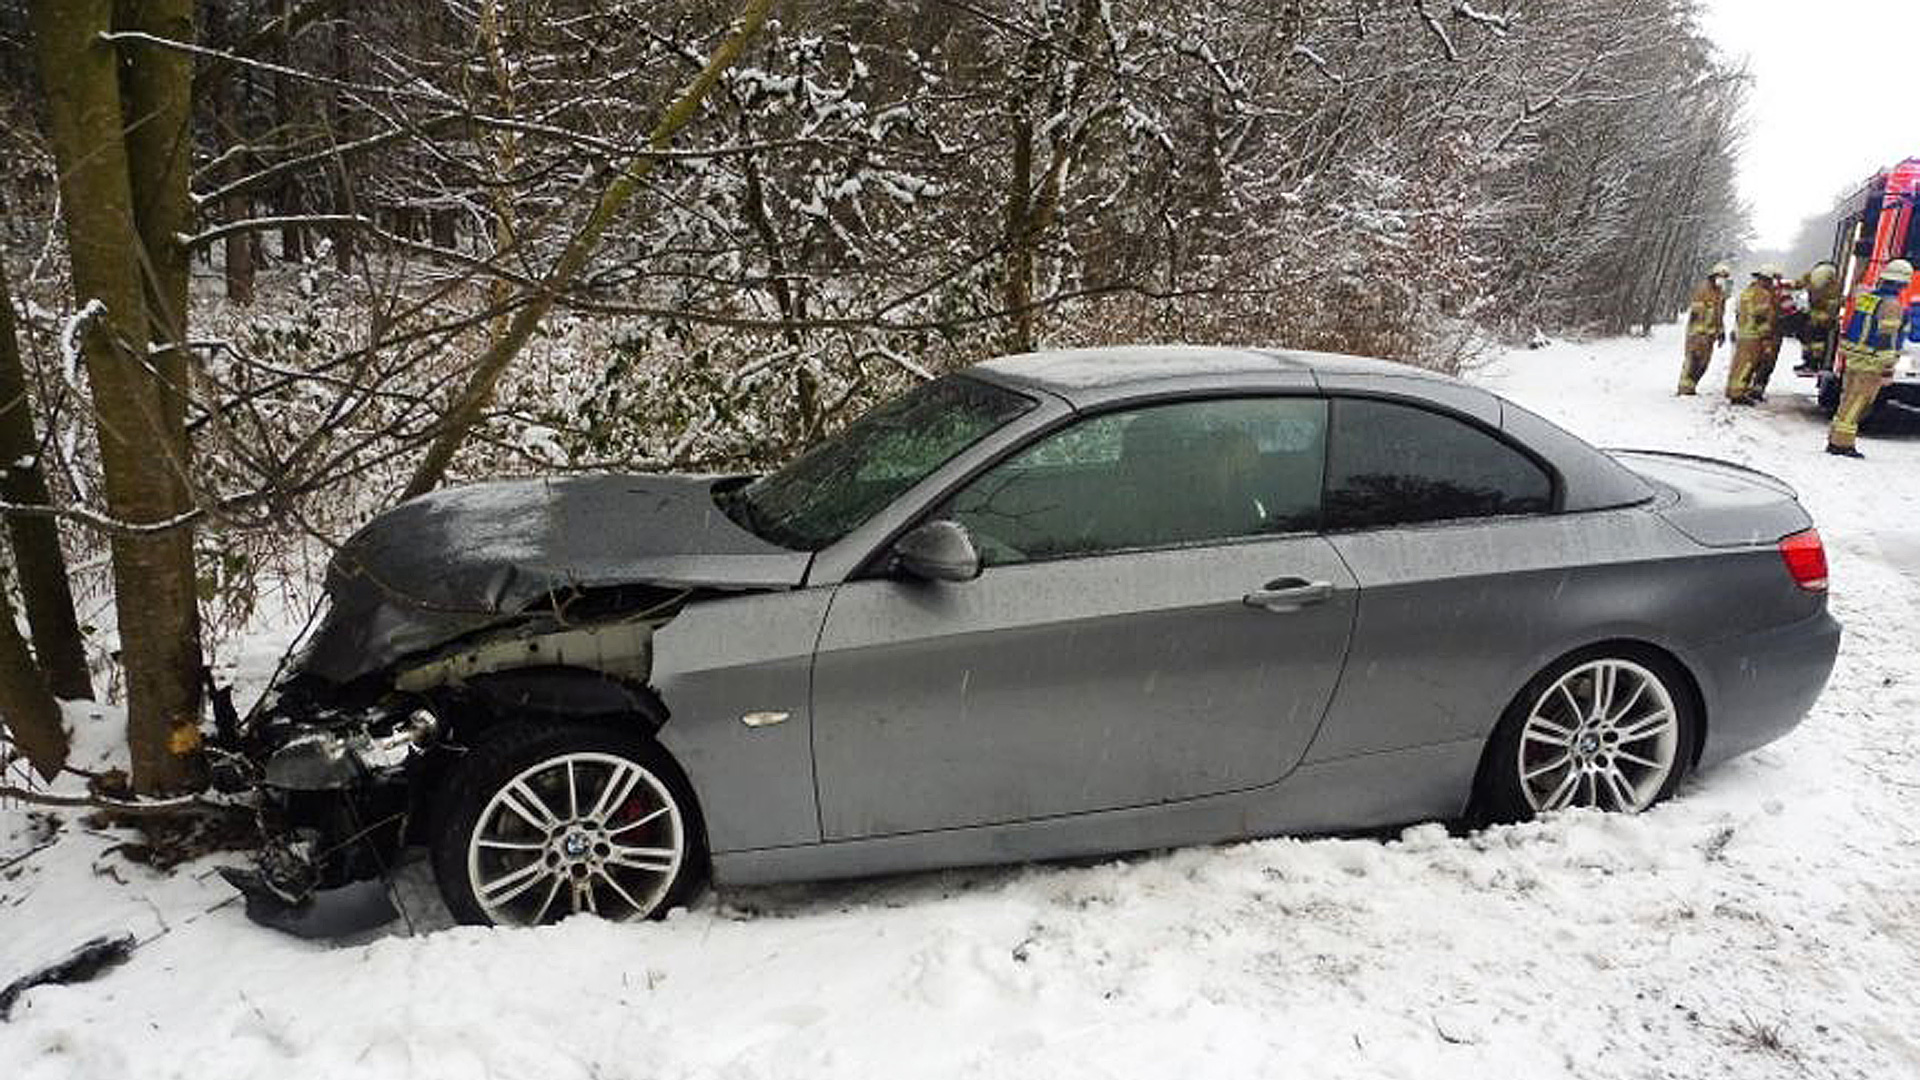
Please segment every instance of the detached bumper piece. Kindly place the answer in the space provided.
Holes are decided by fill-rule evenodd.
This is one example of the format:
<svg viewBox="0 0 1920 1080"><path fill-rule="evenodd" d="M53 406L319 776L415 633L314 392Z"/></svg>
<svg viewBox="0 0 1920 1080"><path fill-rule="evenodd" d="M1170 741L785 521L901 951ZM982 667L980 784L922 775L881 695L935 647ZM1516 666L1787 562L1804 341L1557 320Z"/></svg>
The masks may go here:
<svg viewBox="0 0 1920 1080"><path fill-rule="evenodd" d="M244 896L246 917L257 924L307 939L335 939L369 931L392 921L399 916L383 881L359 881L329 890L312 890L294 898L261 871L236 868L221 868L221 876Z"/></svg>

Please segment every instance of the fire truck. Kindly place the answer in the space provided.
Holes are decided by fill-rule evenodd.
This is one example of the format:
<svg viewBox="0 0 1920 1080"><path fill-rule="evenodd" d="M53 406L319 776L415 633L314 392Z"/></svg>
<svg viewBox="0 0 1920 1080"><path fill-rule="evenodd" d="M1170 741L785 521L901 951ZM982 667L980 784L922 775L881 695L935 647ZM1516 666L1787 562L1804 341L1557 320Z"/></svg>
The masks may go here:
<svg viewBox="0 0 1920 1080"><path fill-rule="evenodd" d="M1818 401L1823 412L1830 415L1837 409L1844 363L1837 349L1837 337L1853 315L1855 290L1876 281L1884 264L1898 257L1920 264L1920 158L1916 156L1876 175L1848 200L1852 207L1840 218L1835 231L1832 260L1841 273L1845 302L1829 343L1828 356L1833 357L1833 369L1813 373L1818 380ZM1900 339L1902 350L1891 381L1884 387L1866 419L1884 418L1890 409L1920 418L1920 303L1920 280L1913 282L1901 293L1909 317Z"/></svg>

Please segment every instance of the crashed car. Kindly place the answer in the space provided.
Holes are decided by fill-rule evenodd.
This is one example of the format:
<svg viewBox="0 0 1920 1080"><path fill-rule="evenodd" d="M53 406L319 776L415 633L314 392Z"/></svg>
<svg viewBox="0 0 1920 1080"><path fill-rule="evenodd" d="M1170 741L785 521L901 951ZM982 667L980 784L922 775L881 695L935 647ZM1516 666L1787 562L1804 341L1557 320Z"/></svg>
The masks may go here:
<svg viewBox="0 0 1920 1080"><path fill-rule="evenodd" d="M464 923L539 924L581 911L621 920L662 914L703 882L754 883L1121 852L1273 834L1351 830L1426 819L1513 820L1570 806L1638 812L1671 795L1686 774L1784 735L1823 688L1838 648L1819 537L1789 487L1724 461L1655 452L1600 451L1490 392L1399 364L1323 354L1166 347L1053 352L993 360L929 382L875 409L766 477L603 475L483 484L414 499L373 520L336 553L319 624L261 704L225 741L266 804L276 838L244 885L291 908L388 871L408 843L424 844L449 910Z"/></svg>

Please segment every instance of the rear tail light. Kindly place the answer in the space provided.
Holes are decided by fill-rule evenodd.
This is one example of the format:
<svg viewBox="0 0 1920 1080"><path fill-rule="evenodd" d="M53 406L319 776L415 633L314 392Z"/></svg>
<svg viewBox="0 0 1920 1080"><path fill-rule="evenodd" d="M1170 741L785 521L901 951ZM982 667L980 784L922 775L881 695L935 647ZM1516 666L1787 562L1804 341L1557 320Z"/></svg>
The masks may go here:
<svg viewBox="0 0 1920 1080"><path fill-rule="evenodd" d="M1800 588L1812 592L1825 592L1828 585L1828 567L1823 545L1817 530L1810 529L1782 538L1778 546L1789 573Z"/></svg>

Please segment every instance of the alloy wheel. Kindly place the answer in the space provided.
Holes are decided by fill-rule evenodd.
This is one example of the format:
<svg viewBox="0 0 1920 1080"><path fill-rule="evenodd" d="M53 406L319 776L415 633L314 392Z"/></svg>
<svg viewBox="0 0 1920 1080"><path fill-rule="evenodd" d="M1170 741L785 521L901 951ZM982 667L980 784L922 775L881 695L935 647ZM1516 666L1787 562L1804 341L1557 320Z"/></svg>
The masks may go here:
<svg viewBox="0 0 1920 1080"><path fill-rule="evenodd" d="M1530 806L1536 813L1576 806L1633 813L1646 808L1656 800L1676 768L1680 747L1680 718L1669 688L1654 672L1628 659L1604 658L1581 664L1564 673L1536 700L1523 726L1517 754L1520 786Z"/></svg>
<svg viewBox="0 0 1920 1080"><path fill-rule="evenodd" d="M661 905L686 857L686 826L678 804L664 782L640 764L619 755L597 752L575 752L553 756L519 772L495 792L478 817L468 842L467 869L474 898L491 923L507 925L539 925L572 913L591 912L612 920L642 919Z"/></svg>

